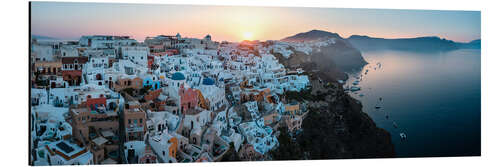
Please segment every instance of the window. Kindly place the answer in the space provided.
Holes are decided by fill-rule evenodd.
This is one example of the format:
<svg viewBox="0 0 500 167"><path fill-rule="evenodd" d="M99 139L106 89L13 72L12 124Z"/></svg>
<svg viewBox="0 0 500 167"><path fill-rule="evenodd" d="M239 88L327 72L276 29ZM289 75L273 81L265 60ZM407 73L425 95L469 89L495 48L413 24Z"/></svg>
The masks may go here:
<svg viewBox="0 0 500 167"><path fill-rule="evenodd" d="M143 120L142 119L142 117L139 122L142 124Z"/></svg>
<svg viewBox="0 0 500 167"><path fill-rule="evenodd" d="M128 120L128 124L131 124L131 120L129 118Z"/></svg>

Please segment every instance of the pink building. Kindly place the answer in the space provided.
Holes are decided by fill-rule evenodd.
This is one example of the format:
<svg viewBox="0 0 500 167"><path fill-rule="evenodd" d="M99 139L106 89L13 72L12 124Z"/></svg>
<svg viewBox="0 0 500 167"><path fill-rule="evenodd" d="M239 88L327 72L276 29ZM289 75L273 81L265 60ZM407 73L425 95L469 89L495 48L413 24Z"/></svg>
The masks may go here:
<svg viewBox="0 0 500 167"><path fill-rule="evenodd" d="M198 98L198 91L194 89L190 88L186 89L184 88L184 84L182 84L179 89L180 104L182 113L186 113L184 112L189 109L193 109L197 106L199 101Z"/></svg>

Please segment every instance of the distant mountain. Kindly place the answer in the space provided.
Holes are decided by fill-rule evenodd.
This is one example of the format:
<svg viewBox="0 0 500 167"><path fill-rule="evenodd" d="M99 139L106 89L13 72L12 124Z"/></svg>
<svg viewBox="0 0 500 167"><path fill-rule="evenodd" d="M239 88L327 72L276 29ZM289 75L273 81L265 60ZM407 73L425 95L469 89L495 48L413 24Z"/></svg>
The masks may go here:
<svg viewBox="0 0 500 167"><path fill-rule="evenodd" d="M476 40L469 43L464 43L456 42L442 38L434 36L427 37L407 38L388 39L384 38L376 38L367 36L353 35L347 39L353 46L361 50L367 50L390 49L397 50L420 51L430 52L439 51L447 51L459 49L464 48L476 48L480 49L480 41Z"/></svg>
<svg viewBox="0 0 500 167"><path fill-rule="evenodd" d="M46 36L38 35L35 34L31 35L32 40L33 39L44 40L52 40L57 39L57 38Z"/></svg>
<svg viewBox="0 0 500 167"><path fill-rule="evenodd" d="M459 43L459 47L461 48L472 49L480 49L481 47L481 40L479 39L466 43Z"/></svg>
<svg viewBox="0 0 500 167"><path fill-rule="evenodd" d="M333 38L342 39L337 33L333 33L325 31L319 30L313 30L306 32L297 34L292 36L281 39L281 41L290 42L300 42L316 40L322 38Z"/></svg>

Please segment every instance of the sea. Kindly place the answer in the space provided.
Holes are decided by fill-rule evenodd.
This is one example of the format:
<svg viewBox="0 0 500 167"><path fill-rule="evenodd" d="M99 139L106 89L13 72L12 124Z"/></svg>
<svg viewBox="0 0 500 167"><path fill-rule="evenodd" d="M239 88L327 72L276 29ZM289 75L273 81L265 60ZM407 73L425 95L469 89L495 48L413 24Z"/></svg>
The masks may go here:
<svg viewBox="0 0 500 167"><path fill-rule="evenodd" d="M439 52L422 52L389 50L363 51L362 55L369 64L362 69L349 72L349 78L344 86L353 86L353 82L358 79L361 90L348 93L355 98L361 101L363 105L363 111L369 115L379 127L390 132L395 149L397 157L425 157L458 156L479 156L481 151L481 51L477 49L462 49L453 51ZM401 138L401 133L406 134L406 139Z"/></svg>

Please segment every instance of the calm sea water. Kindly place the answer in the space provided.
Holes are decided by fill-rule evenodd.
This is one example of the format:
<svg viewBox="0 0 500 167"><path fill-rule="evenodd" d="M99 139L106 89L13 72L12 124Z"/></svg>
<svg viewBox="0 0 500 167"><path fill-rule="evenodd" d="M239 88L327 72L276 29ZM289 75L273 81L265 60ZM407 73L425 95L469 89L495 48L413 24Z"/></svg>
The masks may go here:
<svg viewBox="0 0 500 167"><path fill-rule="evenodd" d="M363 52L363 57L370 63L360 72L351 72L350 78L347 82L350 86L357 76L361 76L359 85L362 90L350 95L362 101L364 111L371 116L378 126L390 132L396 149L397 157L460 156L480 155L481 121L481 83L480 50L461 50L439 53L424 53L397 51L391 50ZM401 132L406 133L408 138L403 142L400 137ZM380 109L374 109L377 104L383 107ZM395 122L397 128L393 127ZM380 69L377 63L381 64ZM382 101L378 100L381 96Z"/></svg>

